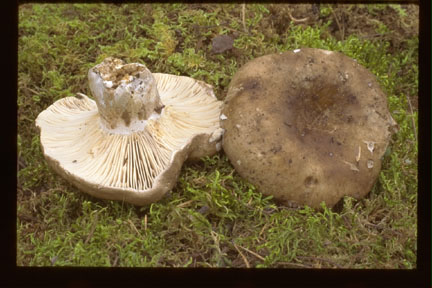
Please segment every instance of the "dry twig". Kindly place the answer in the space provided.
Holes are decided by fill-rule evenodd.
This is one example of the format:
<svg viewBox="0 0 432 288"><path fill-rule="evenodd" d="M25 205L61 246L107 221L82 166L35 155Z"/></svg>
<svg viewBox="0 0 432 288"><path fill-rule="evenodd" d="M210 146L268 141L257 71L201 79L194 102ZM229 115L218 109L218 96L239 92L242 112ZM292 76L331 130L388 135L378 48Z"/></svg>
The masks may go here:
<svg viewBox="0 0 432 288"><path fill-rule="evenodd" d="M119 260L119 256L117 253L116 257L113 262L112 267L113 267L117 266L118 258Z"/></svg>
<svg viewBox="0 0 432 288"><path fill-rule="evenodd" d="M233 242L233 244L235 248L238 252L242 258L247 268L250 268L250 265L247 259L244 255L240 250L237 245Z"/></svg>
<svg viewBox="0 0 432 288"><path fill-rule="evenodd" d="M247 248L241 246L237 246L239 247L253 255L263 261L265 261L265 258L260 255L257 253L252 251Z"/></svg>
<svg viewBox="0 0 432 288"><path fill-rule="evenodd" d="M129 219L128 220L128 221L133 230L140 236L142 236L141 234L136 227L133 222Z"/></svg>
<svg viewBox="0 0 432 288"><path fill-rule="evenodd" d="M26 87L26 89L35 94L38 94L41 93L30 88Z"/></svg>
<svg viewBox="0 0 432 288"><path fill-rule="evenodd" d="M245 22L245 9L246 5L244 2L242 5L242 23L244 31L245 32L247 32L247 30Z"/></svg>
<svg viewBox="0 0 432 288"><path fill-rule="evenodd" d="M85 244L87 244L89 242L93 235L96 227L96 225L98 221L98 214L96 214L95 217L94 222L92 226L89 234L84 243Z"/></svg>
<svg viewBox="0 0 432 288"><path fill-rule="evenodd" d="M336 21L336 23L338 27L341 34L341 39L343 42L344 38L344 27L341 26L338 18L335 13L333 9L331 9L331 12Z"/></svg>
<svg viewBox="0 0 432 288"><path fill-rule="evenodd" d="M147 214L145 214L144 219L144 229L146 232L147 228Z"/></svg>
<svg viewBox="0 0 432 288"><path fill-rule="evenodd" d="M291 13L292 12L288 12L288 15L291 20L296 23L306 22L309 18L307 17L300 19L294 18Z"/></svg>
<svg viewBox="0 0 432 288"><path fill-rule="evenodd" d="M177 205L176 207L179 208L183 208L189 206L192 202L193 204L194 200L191 200L184 202Z"/></svg>
<svg viewBox="0 0 432 288"><path fill-rule="evenodd" d="M260 238L262 234L264 231L266 227L267 229L268 223L265 223L265 224L261 230L259 234L259 236Z"/></svg>

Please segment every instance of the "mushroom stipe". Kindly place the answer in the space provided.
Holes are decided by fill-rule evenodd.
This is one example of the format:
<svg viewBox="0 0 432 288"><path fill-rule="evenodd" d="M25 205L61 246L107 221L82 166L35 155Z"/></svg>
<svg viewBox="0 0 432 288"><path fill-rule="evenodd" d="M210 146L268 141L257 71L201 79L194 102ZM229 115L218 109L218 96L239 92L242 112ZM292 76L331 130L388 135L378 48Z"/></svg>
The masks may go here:
<svg viewBox="0 0 432 288"><path fill-rule="evenodd" d="M144 65L138 63L124 64L120 59L108 58L89 71L90 88L96 101L79 92L77 96L60 99L38 115L35 123L40 130L41 145L47 162L61 175L83 191L100 198L126 201L140 206L159 200L175 185L183 163L187 159L195 160L207 155L212 155L219 150L223 131L218 124L222 102L217 100L210 85L187 77L156 73L152 74Z"/></svg>
<svg viewBox="0 0 432 288"><path fill-rule="evenodd" d="M228 92L222 111L221 127L225 129L222 146L230 161L240 175L258 187L263 194L272 195L278 200L289 206L308 205L315 208L320 208L323 201L329 207L334 206L343 196L348 195L357 198L364 197L371 189L376 180L381 168L381 160L391 137L395 123L388 110L386 96L381 90L373 74L352 59L340 53L318 49L304 48L286 52L263 56L250 61L238 70L229 85Z"/></svg>

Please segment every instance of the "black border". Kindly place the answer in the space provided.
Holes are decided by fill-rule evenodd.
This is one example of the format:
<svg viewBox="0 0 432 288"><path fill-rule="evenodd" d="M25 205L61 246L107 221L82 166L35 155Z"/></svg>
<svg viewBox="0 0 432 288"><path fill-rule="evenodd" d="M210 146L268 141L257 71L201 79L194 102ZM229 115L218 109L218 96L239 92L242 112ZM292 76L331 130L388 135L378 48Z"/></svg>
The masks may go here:
<svg viewBox="0 0 432 288"><path fill-rule="evenodd" d="M418 165L419 169L418 222L418 249L417 270L364 270L340 269L336 270L322 269L303 270L291 269L243 269L231 268L227 269L135 268L60 268L16 267L16 162L17 108L17 66L18 4L37 1L8 2L2 18L5 40L2 47L8 49L5 59L9 62L4 66L2 83L6 83L7 91L0 96L6 108L1 115L3 124L9 134L2 143L7 145L11 152L6 154L7 169L6 174L7 189L2 189L6 201L1 210L3 223L2 228L7 227L8 232L1 237L4 248L1 259L2 275L0 279L0 287L65 287L109 287L113 286L130 287L170 287L174 286L201 287L371 287L431 287L431 205L431 177L430 164L431 134L430 102L431 94L430 61L431 43L430 0L420 0L420 46L419 67L420 71L419 94L419 154ZM342 1L346 3L419 3L416 1ZM229 1L210 1L214 2L231 2ZM57 1L40 1L44 2L59 2ZM88 2L79 0L73 2Z"/></svg>

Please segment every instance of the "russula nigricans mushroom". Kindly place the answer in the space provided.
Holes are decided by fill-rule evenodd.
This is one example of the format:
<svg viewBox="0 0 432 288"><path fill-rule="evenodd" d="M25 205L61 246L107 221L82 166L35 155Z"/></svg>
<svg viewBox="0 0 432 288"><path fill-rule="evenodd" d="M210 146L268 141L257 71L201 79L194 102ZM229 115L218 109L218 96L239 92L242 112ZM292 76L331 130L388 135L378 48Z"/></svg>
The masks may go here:
<svg viewBox="0 0 432 288"><path fill-rule="evenodd" d="M238 173L258 187L262 193L273 196L287 205L308 205L318 209L323 201L330 208L346 195L358 198L364 197L372 188L380 171L382 157L389 143L395 124L388 110L386 97L372 73L352 59L340 53L318 49L303 48L282 53L263 56L246 63L234 76L228 88L228 92L222 112L221 127L225 129L223 140L223 149Z"/></svg>
<svg viewBox="0 0 432 288"><path fill-rule="evenodd" d="M222 103L216 99L211 86L188 77L156 73L151 73L144 65L137 63L126 64L118 59L106 58L103 62L90 69L88 75L90 89L96 101L83 94L58 100L37 116L36 124L40 131L41 145L47 162L61 175L83 191L100 198L115 200L123 200L139 206L158 200L175 185L183 163L187 159L195 159L216 153L219 149L223 130L219 127L219 118Z"/></svg>

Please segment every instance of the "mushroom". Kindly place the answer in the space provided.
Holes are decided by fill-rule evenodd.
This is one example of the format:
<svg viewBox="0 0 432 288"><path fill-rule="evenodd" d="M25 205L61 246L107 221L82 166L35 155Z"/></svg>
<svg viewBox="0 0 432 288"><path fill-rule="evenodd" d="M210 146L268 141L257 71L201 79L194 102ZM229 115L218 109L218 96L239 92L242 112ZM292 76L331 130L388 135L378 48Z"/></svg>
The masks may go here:
<svg viewBox="0 0 432 288"><path fill-rule="evenodd" d="M152 74L144 65L137 63L126 64L118 59L106 58L103 62L90 69L88 75L90 89L96 101L83 94L58 100L37 116L36 125L40 130L40 142L47 162L61 175L80 189L96 197L113 200L122 200L139 206L158 200L175 185L183 163L187 159L195 160L207 155L211 155L220 149L223 130L219 127L219 119L222 102L217 100L210 85L188 77L156 73Z"/></svg>
<svg viewBox="0 0 432 288"><path fill-rule="evenodd" d="M318 49L303 48L292 51L259 57L245 64L234 76L230 84L222 112L226 119L221 119L221 127L226 130L223 139L223 148L231 163L239 174L257 187L264 194L270 195L286 205L307 205L318 209L323 201L330 208L346 195L358 198L364 197L371 189L380 171L382 157L389 143L395 124L388 110L386 96L380 88L373 74L352 59L340 53Z"/></svg>

